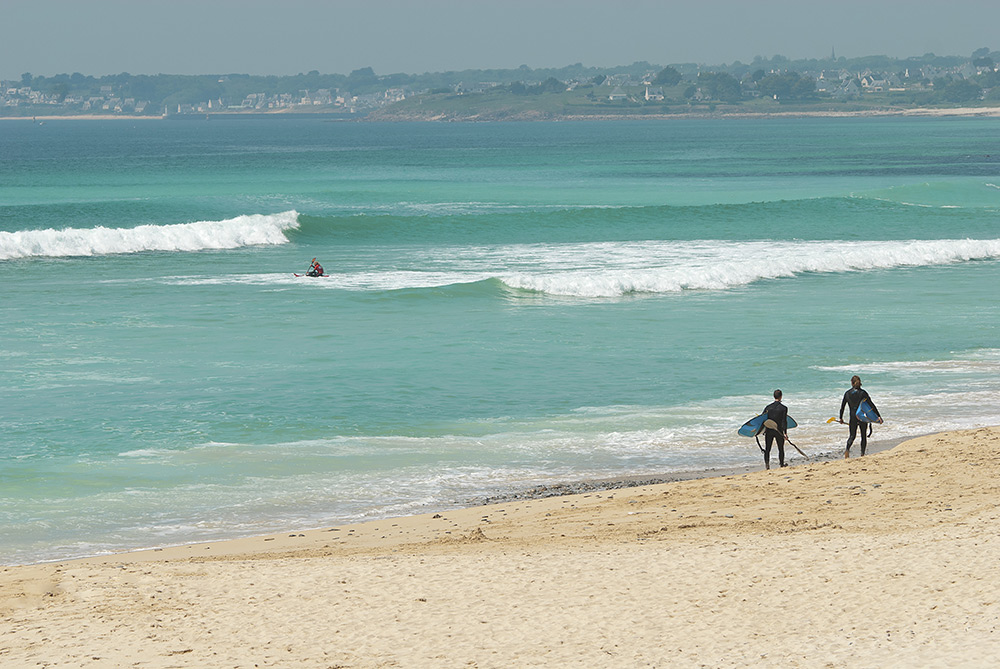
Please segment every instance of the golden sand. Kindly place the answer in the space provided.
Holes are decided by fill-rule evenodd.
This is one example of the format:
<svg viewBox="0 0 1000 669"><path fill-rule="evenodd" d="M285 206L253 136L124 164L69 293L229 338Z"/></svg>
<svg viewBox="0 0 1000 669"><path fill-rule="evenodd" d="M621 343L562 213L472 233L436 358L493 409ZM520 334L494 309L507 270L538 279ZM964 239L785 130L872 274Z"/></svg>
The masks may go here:
<svg viewBox="0 0 1000 669"><path fill-rule="evenodd" d="M311 531L0 570L0 667L507 667L990 667L1000 653L1000 427L926 436L868 457L622 490L509 503Z"/></svg>

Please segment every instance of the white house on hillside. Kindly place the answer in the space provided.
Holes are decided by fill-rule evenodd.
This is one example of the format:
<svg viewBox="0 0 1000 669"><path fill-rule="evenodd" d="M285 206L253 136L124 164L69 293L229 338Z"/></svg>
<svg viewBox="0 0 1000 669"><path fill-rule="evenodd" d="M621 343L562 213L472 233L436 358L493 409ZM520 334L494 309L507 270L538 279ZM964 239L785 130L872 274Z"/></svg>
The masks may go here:
<svg viewBox="0 0 1000 669"><path fill-rule="evenodd" d="M612 101L621 100L625 100L629 97L620 87L616 87L608 97L608 99Z"/></svg>

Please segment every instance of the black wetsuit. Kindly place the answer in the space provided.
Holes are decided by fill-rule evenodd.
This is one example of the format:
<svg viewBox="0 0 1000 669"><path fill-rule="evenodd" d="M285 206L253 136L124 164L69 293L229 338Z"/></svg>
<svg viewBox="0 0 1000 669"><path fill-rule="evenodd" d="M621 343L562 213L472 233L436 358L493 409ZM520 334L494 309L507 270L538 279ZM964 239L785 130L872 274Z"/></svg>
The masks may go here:
<svg viewBox="0 0 1000 669"><path fill-rule="evenodd" d="M844 411L846 406L850 408L849 437L845 448L849 451L857 435L859 426L861 427L860 434L860 447L862 456L866 454L867 438L867 426L862 423L858 418L856 414L858 408L862 401L867 401L878 414L878 410L868 393L864 390L860 388L852 388L845 392L840 409L840 420L842 421Z"/></svg>
<svg viewBox="0 0 1000 669"><path fill-rule="evenodd" d="M779 462L779 466L785 466L784 448L785 438L784 436L787 431L787 408L778 400L765 407L763 412L767 415L767 419L772 420L777 424L778 428L776 431L769 428L765 428L765 445L764 458L765 466L769 468L770 453L773 442L777 442Z"/></svg>

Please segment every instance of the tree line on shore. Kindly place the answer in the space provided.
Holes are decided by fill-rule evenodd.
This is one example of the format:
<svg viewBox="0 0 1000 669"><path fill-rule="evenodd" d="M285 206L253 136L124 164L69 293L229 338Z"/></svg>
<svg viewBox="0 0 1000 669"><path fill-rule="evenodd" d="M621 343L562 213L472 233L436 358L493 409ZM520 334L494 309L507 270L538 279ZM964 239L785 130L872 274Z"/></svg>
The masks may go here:
<svg viewBox="0 0 1000 669"><path fill-rule="evenodd" d="M261 76L245 74L205 75L133 75L128 73L94 76L79 73L36 76L25 72L19 80L2 82L0 93L29 90L37 92L50 108L68 100L94 99L112 97L148 101L147 114L156 115L177 107L217 100L216 109L239 105L250 96L299 96L303 92L324 90L348 93L355 100L368 96L368 109L391 104L385 92L394 88L402 93L397 99L424 94L443 96L491 91L512 96L539 96L579 89L588 103L608 102L593 89L607 85L646 85L670 91L663 103L693 100L733 105L752 97L785 102L815 102L832 97L828 91L817 89L817 79L836 73L846 81L872 72L904 82L895 91L911 91L909 96L895 95L898 104L941 104L970 103L980 100L1000 100L999 54L983 47L969 56L938 56L931 54L901 59L878 56L795 60L777 56L711 67L687 62L660 67L644 61L611 68L586 67L579 63L561 68L532 69L525 65L515 69L469 70L419 74L376 74L372 68L362 68L347 74L321 74L318 70L287 76ZM37 103L21 104L20 113L46 113Z"/></svg>

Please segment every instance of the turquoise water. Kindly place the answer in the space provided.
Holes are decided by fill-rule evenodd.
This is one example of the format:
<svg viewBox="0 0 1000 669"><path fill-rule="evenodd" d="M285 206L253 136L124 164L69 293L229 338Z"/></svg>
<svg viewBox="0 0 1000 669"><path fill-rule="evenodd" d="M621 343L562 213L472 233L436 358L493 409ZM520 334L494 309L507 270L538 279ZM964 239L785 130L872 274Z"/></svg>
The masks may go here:
<svg viewBox="0 0 1000 669"><path fill-rule="evenodd" d="M852 374L860 374L886 418L875 440L1000 422L1000 313L995 295L1000 281L1000 121L992 119L842 119L500 124L357 124L304 119L212 121L0 122L0 563L11 564L301 528L452 507L486 494L559 480L758 463L757 445L735 433L780 387L797 422L796 443L808 453L842 448L846 428L828 425ZM315 255L327 267L328 278L297 278Z"/></svg>

